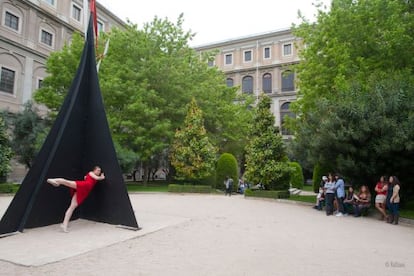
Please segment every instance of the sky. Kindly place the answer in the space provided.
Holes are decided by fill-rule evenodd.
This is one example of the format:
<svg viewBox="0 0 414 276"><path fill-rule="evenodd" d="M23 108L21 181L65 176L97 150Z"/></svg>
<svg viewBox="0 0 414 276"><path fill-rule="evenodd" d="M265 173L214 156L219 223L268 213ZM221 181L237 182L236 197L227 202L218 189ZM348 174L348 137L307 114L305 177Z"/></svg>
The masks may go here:
<svg viewBox="0 0 414 276"><path fill-rule="evenodd" d="M193 1L189 0L151 0L147 1L129 0L96 0L124 21L128 19L133 23L138 24L138 28L142 27L144 23L151 22L156 15L159 18L167 18L174 23L180 14L184 13L184 21L183 28L187 31L189 30L196 35L190 43L191 46L196 46L257 34L268 32L291 27L292 23L299 23L298 14L299 9L307 19L314 20L317 8L312 4L316 1L320 1L329 7L331 0L257 0L253 1L227 0Z"/></svg>

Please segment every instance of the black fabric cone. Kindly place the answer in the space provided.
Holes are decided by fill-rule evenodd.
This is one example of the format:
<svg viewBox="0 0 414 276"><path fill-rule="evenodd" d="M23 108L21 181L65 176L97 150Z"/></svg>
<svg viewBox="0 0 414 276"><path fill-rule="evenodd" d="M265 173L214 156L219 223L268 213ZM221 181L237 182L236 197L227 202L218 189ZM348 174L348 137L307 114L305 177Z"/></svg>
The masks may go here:
<svg viewBox="0 0 414 276"><path fill-rule="evenodd" d="M82 180L87 172L91 170L95 165L99 165L105 173L106 179L97 183L88 197L76 210L72 219L80 218L138 229L138 225L130 201L115 151L108 124L101 95L96 67L94 39L91 16L88 28L87 37L78 70L53 126L33 164L0 222L0 235L18 231L22 232L26 228L39 227L58 223L62 221L71 199L69 189L63 186L55 187L46 182L47 178L54 177L62 177L72 180Z"/></svg>

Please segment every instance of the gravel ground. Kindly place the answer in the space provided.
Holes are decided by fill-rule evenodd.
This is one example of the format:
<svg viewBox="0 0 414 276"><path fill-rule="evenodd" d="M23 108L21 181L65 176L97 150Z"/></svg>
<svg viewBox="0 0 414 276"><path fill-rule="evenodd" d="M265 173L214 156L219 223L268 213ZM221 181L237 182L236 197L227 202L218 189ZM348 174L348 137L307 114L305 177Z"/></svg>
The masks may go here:
<svg viewBox="0 0 414 276"><path fill-rule="evenodd" d="M303 205L283 203L270 200L258 200L246 199L239 195L230 197L218 195L185 195L161 193L141 193L129 195L142 231L132 231L118 228L110 225L80 220L71 223L70 233L62 233L57 225L27 230L21 234L0 239L0 275L226 275L414 275L414 227L408 224L392 225L370 218L339 217L329 216ZM6 210L11 198L2 196L0 200L0 215Z"/></svg>

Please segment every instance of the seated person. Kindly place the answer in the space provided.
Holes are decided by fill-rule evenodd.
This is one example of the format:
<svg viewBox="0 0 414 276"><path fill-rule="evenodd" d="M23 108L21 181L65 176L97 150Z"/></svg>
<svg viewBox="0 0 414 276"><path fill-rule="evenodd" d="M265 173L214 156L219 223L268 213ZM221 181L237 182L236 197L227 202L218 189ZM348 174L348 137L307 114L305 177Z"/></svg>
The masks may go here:
<svg viewBox="0 0 414 276"><path fill-rule="evenodd" d="M316 203L314 207L313 208L318 210L322 210L325 200L325 194L324 187L325 181L326 183L328 179L325 175L324 177L323 175L322 180L319 186L319 190L316 199Z"/></svg>
<svg viewBox="0 0 414 276"><path fill-rule="evenodd" d="M371 195L367 187L368 186L362 185L364 186L361 186L360 191L357 196L354 194L355 203L354 204L354 216L357 217L361 216L361 213L369 209L371 202Z"/></svg>
<svg viewBox="0 0 414 276"><path fill-rule="evenodd" d="M354 195L354 190L352 186L349 186L348 191L345 198L343 202L344 206L344 210L345 214L353 213L353 207L355 202Z"/></svg>

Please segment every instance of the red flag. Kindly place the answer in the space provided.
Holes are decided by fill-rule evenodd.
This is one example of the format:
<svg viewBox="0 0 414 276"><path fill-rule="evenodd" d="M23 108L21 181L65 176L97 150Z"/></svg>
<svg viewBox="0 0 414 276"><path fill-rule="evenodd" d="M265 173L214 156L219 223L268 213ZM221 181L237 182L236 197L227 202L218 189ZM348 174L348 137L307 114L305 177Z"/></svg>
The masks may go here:
<svg viewBox="0 0 414 276"><path fill-rule="evenodd" d="M96 48L98 44L98 32L97 17L96 4L96 0L90 0L90 10L92 14L93 18L93 27L96 39Z"/></svg>

